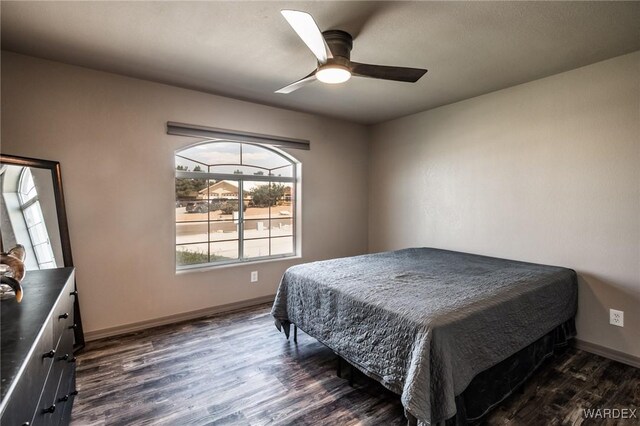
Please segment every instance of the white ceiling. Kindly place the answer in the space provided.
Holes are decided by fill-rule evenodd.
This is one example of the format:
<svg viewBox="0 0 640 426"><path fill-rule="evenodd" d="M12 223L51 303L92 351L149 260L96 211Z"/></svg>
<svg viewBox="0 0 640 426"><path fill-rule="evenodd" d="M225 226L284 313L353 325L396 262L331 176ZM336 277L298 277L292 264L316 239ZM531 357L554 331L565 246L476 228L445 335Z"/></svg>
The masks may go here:
<svg viewBox="0 0 640 426"><path fill-rule="evenodd" d="M2 0L1 5L2 48L30 55L281 107L326 115L363 123L375 123L461 100L585 65L640 49L640 2L337 2L333 1L285 2L18 2ZM279 13L282 8L305 10L313 15L321 29L344 29L355 36L352 59L359 62L426 68L430 71L416 84L357 78L337 87L318 83L287 95L272 93L277 89L308 74L316 66L314 58Z"/></svg>

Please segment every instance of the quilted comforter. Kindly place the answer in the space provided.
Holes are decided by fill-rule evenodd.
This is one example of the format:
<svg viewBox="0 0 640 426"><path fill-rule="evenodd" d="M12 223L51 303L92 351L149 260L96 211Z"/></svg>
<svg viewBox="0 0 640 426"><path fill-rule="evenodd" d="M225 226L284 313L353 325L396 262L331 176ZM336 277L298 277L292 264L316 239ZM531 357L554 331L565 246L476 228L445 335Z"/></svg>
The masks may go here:
<svg viewBox="0 0 640 426"><path fill-rule="evenodd" d="M289 268L282 278L272 310L278 328L287 331L291 322L330 348L360 370L400 395L405 410L423 424L435 424L456 415L455 397L463 392L475 375L503 360L536 340L575 315L577 306L577 283L575 271L569 269L428 248L407 249L303 264Z"/></svg>

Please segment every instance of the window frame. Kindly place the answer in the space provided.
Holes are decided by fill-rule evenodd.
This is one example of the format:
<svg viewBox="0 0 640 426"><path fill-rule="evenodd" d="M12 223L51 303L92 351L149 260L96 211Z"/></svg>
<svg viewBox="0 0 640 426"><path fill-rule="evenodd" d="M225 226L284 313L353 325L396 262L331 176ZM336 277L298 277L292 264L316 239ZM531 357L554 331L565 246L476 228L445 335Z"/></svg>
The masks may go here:
<svg viewBox="0 0 640 426"><path fill-rule="evenodd" d="M300 186L299 180L301 164L299 160L284 151L265 144L250 142L221 139L222 140L207 140L182 147L174 152L174 200L178 201L175 192L175 181L180 178L191 179L202 179L207 181L207 189L213 185L212 181L219 182L223 181L238 182L238 197L233 199L238 201L238 218L211 220L209 213L206 220L186 221L179 221L174 218L174 261L176 273L201 270L226 266L241 265L299 257L299 228L298 223L300 206L299 202ZM267 218L245 219L244 205L245 195L244 182L263 182L267 184L281 183L290 184L294 195L289 195L292 215L286 218L291 220L291 235L271 237L271 223L273 219L271 210L273 206L269 206L269 214ZM211 260L211 243L236 241L236 239L226 240L211 240L210 233L211 224L228 222L237 220L238 259L211 261L202 263L183 265L178 265L177 258L178 247L199 244L207 244L208 249L207 254ZM180 153L197 146L217 143L230 143L239 145L240 158L239 163L218 163L208 164L180 155ZM269 254L272 250L272 241L279 238L292 238L292 251L288 253L245 258L244 241L267 239L269 244ZM270 152L286 160L288 164L270 168L243 163L243 145L251 145ZM207 241L177 244L178 223L207 223ZM248 238L244 237L246 221L269 220L269 233L268 237ZM209 173L209 167L226 166L250 167L262 170L266 173L261 175L238 173ZM178 158L197 164L207 171L185 171L176 169L175 160ZM291 176L275 176L270 173L286 167L291 167ZM210 193L204 201L211 202Z"/></svg>

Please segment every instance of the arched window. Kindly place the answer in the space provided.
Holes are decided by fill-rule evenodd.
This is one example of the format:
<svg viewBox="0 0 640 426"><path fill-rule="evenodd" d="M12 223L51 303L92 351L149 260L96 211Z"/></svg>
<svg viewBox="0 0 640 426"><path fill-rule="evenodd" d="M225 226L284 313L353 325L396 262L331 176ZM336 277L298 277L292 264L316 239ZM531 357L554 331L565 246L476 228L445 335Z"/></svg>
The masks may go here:
<svg viewBox="0 0 640 426"><path fill-rule="evenodd" d="M18 197L20 205L38 265L40 269L57 268L56 263L39 200L36 186L30 168L25 167L20 174L18 185Z"/></svg>
<svg viewBox="0 0 640 426"><path fill-rule="evenodd" d="M225 141L216 141L198 144L176 152L175 156L176 178L176 264L178 269L200 265L229 263L292 256L296 254L296 189L298 162L278 149L255 144Z"/></svg>

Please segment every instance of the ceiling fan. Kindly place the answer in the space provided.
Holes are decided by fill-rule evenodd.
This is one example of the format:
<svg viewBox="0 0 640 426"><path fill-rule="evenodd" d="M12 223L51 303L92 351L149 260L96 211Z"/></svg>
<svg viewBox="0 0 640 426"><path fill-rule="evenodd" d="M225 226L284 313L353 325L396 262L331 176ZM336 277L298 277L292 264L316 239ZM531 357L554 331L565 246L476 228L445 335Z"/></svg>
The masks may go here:
<svg viewBox="0 0 640 426"><path fill-rule="evenodd" d="M294 30L315 56L318 62L317 69L301 79L278 90L274 93L288 94L316 80L324 83L333 84L343 83L350 79L352 75L356 76L415 83L428 71L423 69L376 65L359 63L350 60L350 55L353 44L353 37L348 33L341 30L330 30L321 32L312 16L306 12L291 10L282 10L281 13Z"/></svg>

